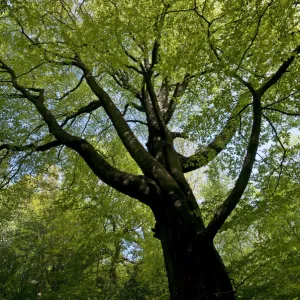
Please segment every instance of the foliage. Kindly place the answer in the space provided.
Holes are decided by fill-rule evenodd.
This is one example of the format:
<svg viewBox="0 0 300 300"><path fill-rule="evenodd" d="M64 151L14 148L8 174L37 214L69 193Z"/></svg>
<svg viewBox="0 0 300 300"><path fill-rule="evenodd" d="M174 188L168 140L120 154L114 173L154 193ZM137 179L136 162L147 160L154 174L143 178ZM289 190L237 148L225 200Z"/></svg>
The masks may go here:
<svg viewBox="0 0 300 300"><path fill-rule="evenodd" d="M41 292L50 299L58 290L61 296L80 298L86 292L92 297L113 298L122 295L142 299L147 294L163 297L166 283L160 288L149 279L162 272L160 262L156 270L151 254L156 244L149 242L151 217L142 204L146 204L154 215L156 224L153 230L163 249L171 299L210 297L234 298L232 285L223 264L213 245L214 238L236 281L245 282L239 294L244 298L268 290L261 279L250 281L235 271L246 267L244 274L257 270L258 278L267 272L270 280L280 288L282 282L269 273L268 258L274 258L274 268L284 262L290 271L286 284L291 285L291 297L297 289L292 269L293 259L274 254L280 252L277 241L279 234L284 237L286 250L289 246L297 259L297 247L288 232L297 232L297 216L286 212L298 208L296 200L285 207L279 205L298 183L299 143L291 141L291 135L299 126L299 91L300 17L299 2L294 0L268 1L153 0L149 1L111 0L12 0L0 2L0 165L0 186L4 188L1 209L3 216L3 252L8 260L2 263L8 267L1 278L7 293L18 293L12 297L30 297ZM209 183L199 196L187 179L186 173L209 165ZM234 263L227 255L238 243L241 236L243 252ZM234 240L230 246L219 238L226 232ZM180 138L186 139L181 150L175 140ZM134 203L126 197L138 199L140 204ZM149 264L149 272L140 267ZM261 257L254 256L258 248ZM285 222L291 230L286 232Z"/></svg>
<svg viewBox="0 0 300 300"><path fill-rule="evenodd" d="M277 178L273 177L267 181L268 185L259 190L253 187L249 188L245 196L229 220L222 228L216 239L216 245L225 261L234 284L238 299L268 299L272 300L287 299L297 299L300 290L299 281L299 257L300 225L299 212L300 208L299 195L299 186L293 179L286 177L280 178L280 184L275 191L277 184ZM210 214L220 203L220 199L224 198L230 185L228 178L224 176L219 178L207 176L207 181L201 184L199 192L201 198L204 203L205 213Z"/></svg>
<svg viewBox="0 0 300 300"><path fill-rule="evenodd" d="M74 170L63 173L52 166L49 170L49 175L27 176L1 193L1 232L0 253L2 258L0 267L1 281L0 295L2 299L52 299L119 299L125 295L127 299L165 299L167 292L162 257L156 240L152 239L151 228L153 219L148 210L137 202L121 195L100 183L95 176L84 176L89 170L80 162Z"/></svg>

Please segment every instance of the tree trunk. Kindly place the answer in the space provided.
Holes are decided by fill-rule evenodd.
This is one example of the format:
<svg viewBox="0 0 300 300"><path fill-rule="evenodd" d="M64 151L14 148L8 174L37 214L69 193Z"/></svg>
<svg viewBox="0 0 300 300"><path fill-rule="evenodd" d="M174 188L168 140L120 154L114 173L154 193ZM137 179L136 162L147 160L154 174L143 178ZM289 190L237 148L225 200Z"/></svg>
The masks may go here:
<svg viewBox="0 0 300 300"><path fill-rule="evenodd" d="M183 229L191 228L190 224L184 224L182 220L177 220L174 222L167 222L159 223L159 228L155 229L158 231L157 236L161 241L168 278L170 295L170 300L189 300L212 299L233 300L235 297L230 279L222 260L215 248L212 241L206 241L201 239L201 235L197 235L197 230L193 230L192 234Z"/></svg>

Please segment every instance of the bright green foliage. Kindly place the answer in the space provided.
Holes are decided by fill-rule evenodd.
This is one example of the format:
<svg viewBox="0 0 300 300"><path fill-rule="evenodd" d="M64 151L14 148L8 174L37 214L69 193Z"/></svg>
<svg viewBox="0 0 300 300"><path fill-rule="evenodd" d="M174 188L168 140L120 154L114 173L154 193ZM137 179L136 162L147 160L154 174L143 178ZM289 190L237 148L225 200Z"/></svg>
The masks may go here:
<svg viewBox="0 0 300 300"><path fill-rule="evenodd" d="M274 188L276 184L276 180L270 186L268 191L264 190L263 193L254 193L245 199L228 225L231 229L228 233L229 236L234 235L226 241L227 245L231 243L230 249L224 249L226 258L231 261L229 269L232 273L240 299L293 299L300 295L300 242L300 222L299 213L300 209L299 192L298 183L296 188L294 181L285 177L281 179L281 184L274 195ZM232 224L241 224L238 228Z"/></svg>
<svg viewBox="0 0 300 300"><path fill-rule="evenodd" d="M227 197L240 170L248 162L242 163L248 145L260 143L248 192L240 205L224 225L216 241L234 279L240 299L292 299L299 296L299 172L299 142L291 142L291 133L299 128L300 54L300 3L294 0L230 0L226 1L194 0L27 0L0 1L0 180L1 191L0 214L1 234L0 253L5 259L0 261L0 294L3 299L35 299L41 292L43 299L88 299L150 299L166 299L168 291L157 240L151 240L154 220L144 206L112 190L112 186L130 196L134 186L128 178L145 185L134 197L145 203L151 186L160 195L173 194L167 190L171 185L187 191L183 174L189 166L197 168L211 163L209 182L197 196L203 220L207 225ZM194 159L185 161L171 146L178 130L198 150ZM256 141L249 140L254 117L251 109L258 98L263 121ZM89 169L80 158L84 152L83 141L89 141L98 163ZM167 95L158 110L148 96L151 91L158 97L167 85ZM158 159L162 148L166 157L171 153L178 161L176 166ZM171 121L157 116L165 110L164 104L174 108ZM151 139L162 143L155 150L144 147ZM159 130L150 122L151 117L157 121ZM154 106L146 113L145 105ZM165 173L170 181L164 184Z"/></svg>
<svg viewBox="0 0 300 300"><path fill-rule="evenodd" d="M120 104L132 99L132 94L119 88L109 75L127 67L139 68L139 62L151 53L154 40L159 33L160 39L160 59L155 68L160 75L157 79L157 87L167 74L169 83L181 81L186 74L191 74L198 79L191 82L191 87L183 99L179 99L178 112L179 119L175 120L175 129L180 125L180 115L185 117L185 131L202 143L209 141L224 123L228 114L239 99L242 105L250 102L249 95L240 82L239 78L250 81L254 87L259 87L293 51L299 43L299 15L298 4L292 0L271 1L195 1L203 17L199 16L194 10L194 1L171 1L165 3L170 6L164 15L164 1L159 0L147 1L84 1L80 4L76 1L9 1L9 18L5 17L6 13L1 21L1 57L20 77L20 84L37 88L45 88L47 92L47 105L59 119L71 114L81 107L88 104L95 97L84 82L73 92L69 94L61 101L56 100L77 85L78 80L81 75L76 68L63 66L57 62L70 62L75 53L79 53L82 59L99 77L99 82L111 93L122 97ZM11 137L7 123L11 119L10 128L19 128L16 137L21 138L35 126L41 123L32 105L21 99L15 98L16 92L4 84L2 92L6 95L10 93L9 99L1 101L1 126L4 130L1 134L7 138ZM299 64L297 60L292 69L283 77L278 85L274 87L264 96L263 105L269 104L299 90ZM276 109L297 113L299 108L293 97L277 104ZM283 126L292 121L274 111L267 111L274 125ZM126 76L130 76L129 84L134 88L140 85L140 74L129 68ZM165 25L156 32L152 27L159 15L165 17ZM94 130L96 121L92 119L86 132L96 137L100 130ZM36 137L50 139L42 127ZM246 131L249 125L246 118L242 124L242 130ZM78 123L71 129L78 133L80 127ZM126 55L125 49L135 58L136 62ZM267 142L266 134L262 142ZM98 119L102 121L100 111ZM139 112L132 112L137 116Z"/></svg>
<svg viewBox="0 0 300 300"><path fill-rule="evenodd" d="M268 179L268 186L259 192L256 188L250 188L231 218L223 227L216 239L216 244L227 266L239 299L245 300L250 299L267 299L271 300L294 299L300 295L300 223L300 216L299 185L293 180L283 176L274 194L277 183L277 178ZM229 183L225 178L212 178L208 177L209 181L201 185L201 196L204 203L205 213L209 215L226 195Z"/></svg>
<svg viewBox="0 0 300 300"><path fill-rule="evenodd" d="M95 176L85 176L89 169L79 161L76 168L70 168L70 173L64 173L50 166L48 176L26 177L21 181L1 192L1 232L0 253L1 257L0 274L0 299L10 300L17 299L72 299L120 299L126 295L125 299L166 299L168 291L166 284L161 252L157 240L153 239L150 228L153 224L153 219L146 207L133 200L118 193L100 183Z"/></svg>

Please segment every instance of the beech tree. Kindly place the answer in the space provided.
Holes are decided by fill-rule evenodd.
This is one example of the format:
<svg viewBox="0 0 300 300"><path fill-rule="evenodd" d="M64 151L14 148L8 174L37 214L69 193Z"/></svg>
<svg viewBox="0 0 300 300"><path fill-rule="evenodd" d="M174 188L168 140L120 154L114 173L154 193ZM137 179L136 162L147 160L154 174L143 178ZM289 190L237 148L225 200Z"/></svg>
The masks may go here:
<svg viewBox="0 0 300 300"><path fill-rule="evenodd" d="M156 258L161 252L158 240L152 238L151 226L153 218L149 209L134 199L127 197L107 186L97 184L98 179L95 175L86 176L87 168L83 161L77 160L78 164L62 171L55 167L51 167L46 175L25 176L16 183L1 191L0 196L0 257L0 300L25 299L101 299L105 300L132 299L166 299L168 293L162 257ZM66 164L73 162L74 153L70 153L72 157ZM71 176L75 170L76 176Z"/></svg>
<svg viewBox="0 0 300 300"><path fill-rule="evenodd" d="M283 151L277 167L278 153L273 154L274 159L267 172L280 176L284 170L284 162L289 153L287 143L289 130L297 126L299 83L299 3L293 0L271 1L182 1L153 0L149 1L37 0L23 1L1 1L1 50L0 54L1 86L1 142L2 186L7 184L32 168L45 158L44 152L55 154L59 157L69 149L76 152L99 178L104 183L150 207L156 220L154 234L161 242L168 279L171 299L235 299L232 283L221 258L214 247L213 240L223 224L239 202L249 182L259 147L263 147L258 162L264 164L269 141L274 135L274 141ZM207 225L203 220L201 208L184 174L207 165L217 159L221 159L226 167L236 175L236 182ZM102 146L116 134L139 169L141 173L130 172L130 168L120 168L109 161L110 154L102 151ZM174 142L180 137L195 142L195 152L180 153Z"/></svg>

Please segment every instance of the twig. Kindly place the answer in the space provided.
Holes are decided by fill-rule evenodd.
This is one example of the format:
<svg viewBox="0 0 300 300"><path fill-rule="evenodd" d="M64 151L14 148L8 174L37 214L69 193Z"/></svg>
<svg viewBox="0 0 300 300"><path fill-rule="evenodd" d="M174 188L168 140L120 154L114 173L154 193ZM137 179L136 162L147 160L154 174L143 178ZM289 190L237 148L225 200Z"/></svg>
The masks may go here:
<svg viewBox="0 0 300 300"><path fill-rule="evenodd" d="M262 114L263 116L267 121L270 125L274 133L276 138L280 145L283 150L283 156L280 165L280 170L276 186L275 187L273 194L274 195L279 185L279 184L283 169L283 164L286 157L286 150L278 135L277 131L275 127L269 118L263 113Z"/></svg>

